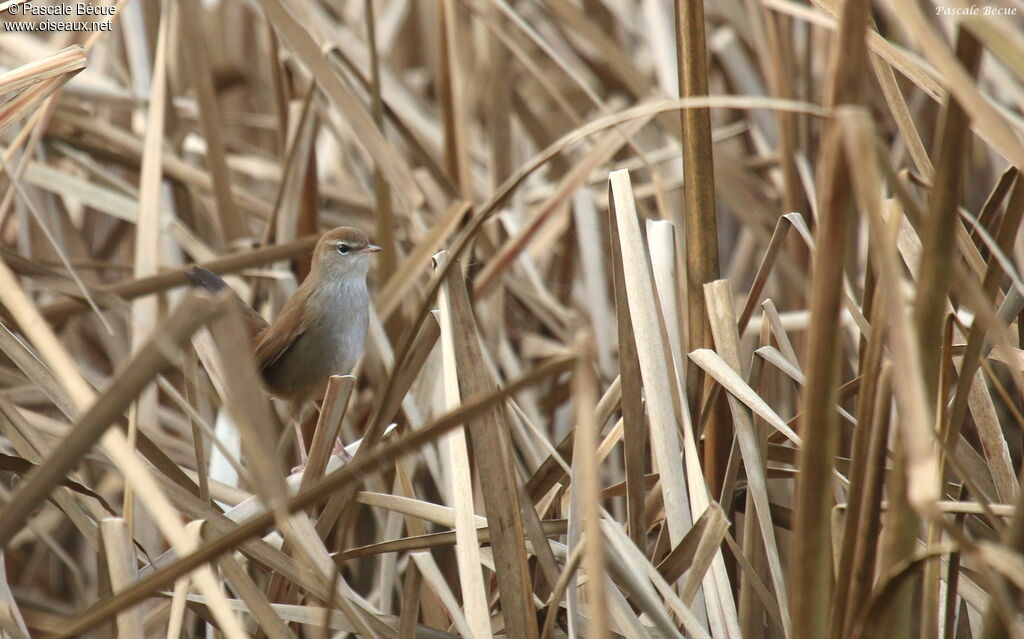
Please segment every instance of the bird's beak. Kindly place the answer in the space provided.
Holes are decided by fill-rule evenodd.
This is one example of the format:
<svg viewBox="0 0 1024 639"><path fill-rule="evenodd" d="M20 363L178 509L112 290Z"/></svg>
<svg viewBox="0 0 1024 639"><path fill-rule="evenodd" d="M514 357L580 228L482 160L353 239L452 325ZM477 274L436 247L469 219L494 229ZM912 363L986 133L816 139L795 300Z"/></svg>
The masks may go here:
<svg viewBox="0 0 1024 639"><path fill-rule="evenodd" d="M365 247L364 251L367 252L378 252L382 250L382 248L381 247L376 245L370 244Z"/></svg>

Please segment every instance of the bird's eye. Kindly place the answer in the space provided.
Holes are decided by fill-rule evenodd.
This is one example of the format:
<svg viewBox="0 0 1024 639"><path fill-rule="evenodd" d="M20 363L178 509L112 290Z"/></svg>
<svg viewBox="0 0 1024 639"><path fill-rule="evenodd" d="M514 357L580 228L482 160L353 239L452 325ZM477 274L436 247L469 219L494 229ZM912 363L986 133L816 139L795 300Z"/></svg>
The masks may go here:
<svg viewBox="0 0 1024 639"><path fill-rule="evenodd" d="M347 254L351 251L350 247L346 244L339 244L337 248L338 252L343 255Z"/></svg>

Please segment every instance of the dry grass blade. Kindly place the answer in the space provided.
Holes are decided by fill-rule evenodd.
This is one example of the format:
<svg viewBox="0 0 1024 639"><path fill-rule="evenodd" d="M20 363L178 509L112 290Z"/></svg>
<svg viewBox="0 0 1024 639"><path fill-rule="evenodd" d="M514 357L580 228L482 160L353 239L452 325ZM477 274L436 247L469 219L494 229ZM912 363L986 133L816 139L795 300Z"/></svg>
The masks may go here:
<svg viewBox="0 0 1024 639"><path fill-rule="evenodd" d="M166 122L167 94L167 60L172 17L170 2L162 0L160 4L159 25L152 70L152 78L149 89L151 98L146 115L146 131L144 136L139 181L138 211L136 219L133 275L136 279L156 274L161 255L162 205L162 150ZM131 334L131 347L136 350L157 324L159 300L153 296L134 300L131 307L131 318L134 329ZM140 393L129 414L127 440L130 447L135 448L139 423L154 423L157 417L158 397L156 386L149 386ZM134 524L134 487L129 475L123 496L125 516L131 528Z"/></svg>
<svg viewBox="0 0 1024 639"><path fill-rule="evenodd" d="M738 398L748 407L785 437L798 446L804 446L804 440L795 432L771 408L731 367L714 352L707 349L700 349L689 354L690 359L710 375L729 392Z"/></svg>
<svg viewBox="0 0 1024 639"><path fill-rule="evenodd" d="M887 220L883 217L880 180L874 144L875 136L867 115L862 110L850 109L840 115L857 199L858 203L867 211L873 232L879 240L878 260L882 277L881 291L885 295L893 341L894 361L904 372L895 379L896 399L905 420L901 421L901 434L907 447L910 481L908 498L911 504L925 516L932 514L940 485L937 451L933 427L933 411L927 397L922 369L913 364L919 356L918 347L914 341L909 319L905 314L898 285L901 279L896 261L896 243L893 231L898 223L899 215L891 208Z"/></svg>
<svg viewBox="0 0 1024 639"><path fill-rule="evenodd" d="M381 542L372 545L350 549L341 554L335 556L336 562L342 562L349 559L389 552L399 552L405 550L419 550L442 546L456 545L456 534L452 532L441 532ZM559 536L565 534L567 530L567 522L563 520L552 521L547 520L541 522L543 531L549 536ZM487 521L481 517L478 521L481 525L476 528L476 538L479 543L488 543L490 539L489 529L481 524ZM398 508L394 508L395 512L409 512Z"/></svg>
<svg viewBox="0 0 1024 639"><path fill-rule="evenodd" d="M426 552L411 553L411 558L416 564L418 571L442 601L453 620L453 624L461 636L468 637L474 636L473 630L469 627L463 612L432 557Z"/></svg>
<svg viewBox="0 0 1024 639"><path fill-rule="evenodd" d="M415 248L397 268L395 272L383 287L378 296L377 309L383 319L387 319L398 307L400 302L414 285L416 273L422 271L430 262L431 257L440 247L445 238L451 234L467 213L469 205L462 201L457 201L441 215L441 221L432 228Z"/></svg>
<svg viewBox="0 0 1024 639"><path fill-rule="evenodd" d="M874 145L875 135L864 110L850 108L840 114L857 201L867 212L872 233L876 239L880 294L885 296L884 304L889 313L888 328L892 337L893 359L901 374L894 379L895 398L902 416L899 443L895 446L894 467L888 478L889 491L894 504L883 539L882 558L883 565L892 565L905 560L915 551L918 524L915 515L932 516L941 485L936 442L933 427L934 417L926 395L923 370L914 364L919 358L918 346L902 298L903 292L899 285L903 276L896 262L896 232L901 216L890 206L888 219L883 218L880 179ZM914 575L898 584L892 605L884 619L885 627L898 636L909 634L913 616L912 605Z"/></svg>
<svg viewBox="0 0 1024 639"><path fill-rule="evenodd" d="M173 637L180 636L183 627L187 593L190 581L188 577L183 577L175 582L172 596L167 629L167 639L173 639ZM201 534L202 522L196 521L189 523L186 527L186 531L191 537L193 542L198 542Z"/></svg>
<svg viewBox="0 0 1024 639"><path fill-rule="evenodd" d="M621 406L623 426L624 460L627 494L627 521L630 536L639 548L645 545L647 528L645 513L643 481L646 462L645 454L646 430L642 400L641 376L634 330L624 273L622 252L613 250L611 255L617 322L617 335L620 376L626 386L621 398ZM613 246L621 246L616 219L609 218L609 233Z"/></svg>
<svg viewBox="0 0 1024 639"><path fill-rule="evenodd" d="M983 134L988 143L1019 169L1024 168L1024 144L1011 128L1004 115L997 110L976 88L969 73L956 58L954 54L924 17L918 8L904 0L894 0L893 4L898 8L907 21L908 29L918 41L925 56L945 78L949 90L973 121L973 126Z"/></svg>
<svg viewBox="0 0 1024 639"><path fill-rule="evenodd" d="M438 6L439 15L438 22L439 62L438 81L445 138L444 151L445 166L449 179L463 197L469 198L472 194L468 162L466 135L466 120L461 66L462 60L459 51L461 47L457 24L456 6L454 0L442 0Z"/></svg>
<svg viewBox="0 0 1024 639"><path fill-rule="evenodd" d="M915 302L915 321L923 359L921 367L925 374L925 388L929 396L934 395L938 379L939 350L930 347L939 341L945 318L943 314L951 280L951 273L945 264L954 246L955 231L960 224L957 211L962 195L963 148L968 134L968 123L963 110L957 102L950 102L944 116L940 150L928 214L929 224L923 226L922 241L922 257L918 273L918 290ZM981 45L970 33L960 29L957 46L960 59L975 74L980 63Z"/></svg>
<svg viewBox="0 0 1024 639"><path fill-rule="evenodd" d="M0 159L0 166L7 172L12 184L12 190L7 194L11 196L15 190L21 197L31 212L47 239L59 256L62 264L69 273L77 288L89 306L94 312L108 334L112 335L113 331L109 323L100 312L96 302L93 298L78 272L70 262L68 257L54 236L35 202L27 192L20 180L20 171L10 172L7 164ZM22 168L27 157L22 157L23 163L18 167Z"/></svg>
<svg viewBox="0 0 1024 639"><path fill-rule="evenodd" d="M66 387L77 409L83 412L92 401L94 393L75 368L69 357L52 332L42 321L34 307L8 270L0 265L0 281L6 280L7 286L0 291L0 300L4 301L25 332L33 336L35 344ZM149 513L155 518L163 530L181 550L189 547L180 521L149 472L128 446L124 437L118 431L106 430L111 422L105 421L100 426L101 441L106 453L126 474L130 474L138 482ZM237 637L242 636L235 619L222 604L223 595L209 570L201 570L196 575L197 585L213 602L213 611L225 632ZM26 503L27 510L34 507L35 502ZM76 458L82 454L76 451Z"/></svg>
<svg viewBox="0 0 1024 639"><path fill-rule="evenodd" d="M561 181L548 200L544 202L519 232L506 243L481 274L475 288L477 294L484 294L496 281L500 273L511 265L515 257L519 255L554 215L564 212L564 203L572 192L580 188L596 167L603 164L620 149L626 141L623 137L632 135L647 123L647 116L642 116L624 126L624 130L615 130L607 133L598 140L587 154Z"/></svg>
<svg viewBox="0 0 1024 639"><path fill-rule="evenodd" d="M0 133L5 131L59 89L74 75L86 67L86 51L79 46L71 46L38 61L7 72L0 77L0 94L24 88L19 94L0 106Z"/></svg>
<svg viewBox="0 0 1024 639"><path fill-rule="evenodd" d="M706 534L716 541L707 545L716 546L720 545L727 526L725 515L721 508L716 505L712 505L702 513L681 543L674 548L657 566L658 570L665 578L667 582L672 583L681 577L692 566L697 549L702 544L701 540Z"/></svg>
<svg viewBox="0 0 1024 639"><path fill-rule="evenodd" d="M891 366L885 365L878 377L877 388L873 407L871 393L865 393L865 399L859 402L858 414L871 413L870 432L867 422L862 419L865 434L858 437L860 444L856 449L857 458L855 462L858 466L863 458L863 470L859 473L856 465L851 482L851 499L860 497L855 516L847 516L844 540L848 539L851 553L847 564L840 563L839 576L841 586L849 583L849 588L843 588L842 605L836 607L833 620L834 627L840 628L844 636L850 633L856 612L867 598L871 587L876 554L876 540L881 526L880 511L882 490L884 478L884 461L889 424L889 407L891 403ZM849 569L849 581L845 580L844 568Z"/></svg>
<svg viewBox="0 0 1024 639"><path fill-rule="evenodd" d="M285 480L280 474L272 446L274 435L270 400L260 389L258 373L253 357L239 356L235 354L245 352L249 344L243 318L238 306L229 299L224 312L212 322L210 329L219 363L219 369L225 373L222 377L222 387L224 406L238 430L254 487L256 492L264 503L272 506L280 502L286 494Z"/></svg>

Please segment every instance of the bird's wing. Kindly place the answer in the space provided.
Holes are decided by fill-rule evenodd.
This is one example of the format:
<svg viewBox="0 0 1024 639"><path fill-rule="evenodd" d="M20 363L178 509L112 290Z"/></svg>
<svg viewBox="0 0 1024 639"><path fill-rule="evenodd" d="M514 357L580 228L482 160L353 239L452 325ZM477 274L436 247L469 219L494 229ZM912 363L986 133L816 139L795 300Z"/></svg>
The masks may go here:
<svg viewBox="0 0 1024 639"><path fill-rule="evenodd" d="M307 330L310 319L309 314L305 310L307 306L304 301L305 291L301 289L288 300L273 324L264 329L256 338L255 359L258 370L263 371L270 367L284 355Z"/></svg>
<svg viewBox="0 0 1024 639"><path fill-rule="evenodd" d="M224 289L229 288L227 284L219 275L201 266L195 266L184 274L194 288L201 288L215 294ZM232 295L236 305L240 311L251 340L255 341L262 332L269 326L264 318L232 291Z"/></svg>

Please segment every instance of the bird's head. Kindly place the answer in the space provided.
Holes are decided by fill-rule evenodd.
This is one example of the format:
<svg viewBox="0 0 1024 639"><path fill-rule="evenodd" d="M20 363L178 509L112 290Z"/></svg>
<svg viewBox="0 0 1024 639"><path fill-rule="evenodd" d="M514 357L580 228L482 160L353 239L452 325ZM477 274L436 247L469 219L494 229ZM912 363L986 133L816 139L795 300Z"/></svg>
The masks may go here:
<svg viewBox="0 0 1024 639"><path fill-rule="evenodd" d="M371 244L367 235L358 229L350 227L339 227L326 232L319 240L314 252L314 265L322 274L332 278L363 276L368 272L371 254L381 250L379 246Z"/></svg>

